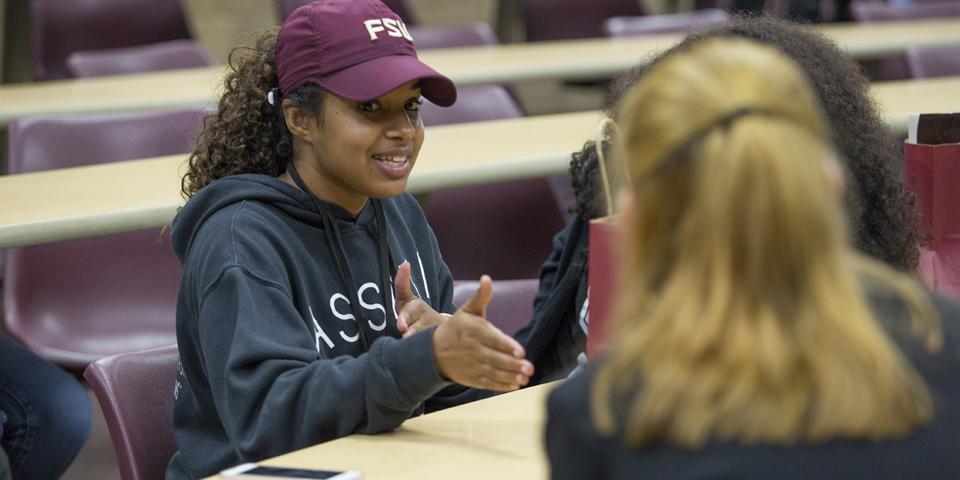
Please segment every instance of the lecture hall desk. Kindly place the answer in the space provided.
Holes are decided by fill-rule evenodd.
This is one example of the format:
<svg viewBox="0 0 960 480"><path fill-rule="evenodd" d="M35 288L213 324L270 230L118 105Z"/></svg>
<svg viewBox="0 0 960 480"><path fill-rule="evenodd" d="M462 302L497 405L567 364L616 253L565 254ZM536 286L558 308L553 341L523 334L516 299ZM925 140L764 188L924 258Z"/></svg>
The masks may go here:
<svg viewBox="0 0 960 480"><path fill-rule="evenodd" d="M358 470L364 474L364 480L489 480L498 479L543 480L548 477L549 468L543 445L543 428L547 395L558 383L552 383L528 388L407 420L396 431L375 435L353 435L314 446L261 462L267 466L339 471Z"/></svg>
<svg viewBox="0 0 960 480"><path fill-rule="evenodd" d="M537 79L587 79L608 77L628 69L653 53L668 47L680 39L679 34L617 39L597 39L513 44L501 46L430 50L419 53L423 61L461 85L481 83L505 83ZM0 127L21 116L73 113L93 113L198 107L215 103L224 66L133 75L0 86ZM960 45L960 19L948 19L866 24L835 24L819 27L834 39L853 56L863 60L902 53L909 46L941 46Z"/></svg>
<svg viewBox="0 0 960 480"><path fill-rule="evenodd" d="M163 226L168 225L183 202L180 192L181 167L187 155L174 156L14 175L0 176L0 249ZM590 112L534 117L512 120L432 127L426 129L426 138L408 183L407 191L417 194L440 189L549 175L565 171L570 153L580 149L599 119L599 112Z"/></svg>
<svg viewBox="0 0 960 480"><path fill-rule="evenodd" d="M177 209L183 201L179 194L181 174L178 170L186 155L166 157L0 177L0 249L77 238L169 225ZM593 138L600 113L593 111L427 128L425 142L408 184L408 191L417 194L447 188L529 178L566 172L571 152L579 150L585 141ZM885 110L884 116L892 130L905 137L907 115L911 113L960 111L960 76L935 79L879 83L873 85L873 93Z"/></svg>

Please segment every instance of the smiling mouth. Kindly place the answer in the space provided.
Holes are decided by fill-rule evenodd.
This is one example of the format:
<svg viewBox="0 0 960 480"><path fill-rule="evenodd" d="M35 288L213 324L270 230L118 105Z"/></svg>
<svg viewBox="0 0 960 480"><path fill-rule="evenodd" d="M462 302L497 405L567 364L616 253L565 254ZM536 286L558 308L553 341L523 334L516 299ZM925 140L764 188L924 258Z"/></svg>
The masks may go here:
<svg viewBox="0 0 960 480"><path fill-rule="evenodd" d="M390 166L398 167L402 166L409 160L410 156L380 156L374 155L373 158L378 161L382 162Z"/></svg>

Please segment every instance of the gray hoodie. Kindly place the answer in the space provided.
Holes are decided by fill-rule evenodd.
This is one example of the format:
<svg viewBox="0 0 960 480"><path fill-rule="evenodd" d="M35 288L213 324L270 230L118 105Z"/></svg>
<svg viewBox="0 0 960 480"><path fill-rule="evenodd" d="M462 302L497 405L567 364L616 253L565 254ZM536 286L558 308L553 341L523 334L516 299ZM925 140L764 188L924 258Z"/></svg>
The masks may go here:
<svg viewBox="0 0 960 480"><path fill-rule="evenodd" d="M486 396L486 392L467 389L441 379L433 363L432 329L401 340L392 300L386 306L381 291L393 285L381 285L377 221L370 201L357 217L332 203L322 202L340 231L341 245L330 246L311 196L271 176L239 175L216 180L198 191L174 219L171 238L174 249L184 266L177 307L177 333L181 363L174 392L174 434L179 450L168 465L167 480L201 478L242 462L260 460L354 433L376 433L396 428L408 417ZM412 291L438 312L452 313L453 280L439 253L436 241L416 201L407 194L383 200L393 276L402 261L410 262ZM337 272L332 248L341 248L357 285L344 286ZM355 288L366 321L358 325L345 288ZM369 350L359 340L358 327L363 328Z"/></svg>

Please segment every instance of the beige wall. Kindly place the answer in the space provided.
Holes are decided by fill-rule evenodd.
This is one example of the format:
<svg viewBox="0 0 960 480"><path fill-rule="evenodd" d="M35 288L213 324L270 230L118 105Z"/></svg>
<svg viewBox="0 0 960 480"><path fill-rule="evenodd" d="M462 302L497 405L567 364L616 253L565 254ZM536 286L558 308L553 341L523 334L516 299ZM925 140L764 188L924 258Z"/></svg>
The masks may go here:
<svg viewBox="0 0 960 480"><path fill-rule="evenodd" d="M460 23L485 22L492 26L496 25L497 6L498 0L407 0L408 6L412 9L413 13L421 23L426 26L456 24Z"/></svg>
<svg viewBox="0 0 960 480"><path fill-rule="evenodd" d="M269 0L181 0L185 16L193 38L204 44L222 63L226 63L227 57L232 48L241 42L245 36L254 34L258 31L269 26L279 24L279 15L275 1Z"/></svg>

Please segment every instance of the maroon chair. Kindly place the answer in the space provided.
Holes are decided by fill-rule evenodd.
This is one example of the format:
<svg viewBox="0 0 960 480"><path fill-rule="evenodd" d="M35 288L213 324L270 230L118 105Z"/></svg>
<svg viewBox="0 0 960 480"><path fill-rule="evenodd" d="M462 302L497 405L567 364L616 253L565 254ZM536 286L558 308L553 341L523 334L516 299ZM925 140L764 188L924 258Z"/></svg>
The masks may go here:
<svg viewBox="0 0 960 480"><path fill-rule="evenodd" d="M400 17L406 26L410 26L418 24L413 16L408 8L405 0L381 0L384 4ZM315 0L278 0L278 5L280 10L281 18L286 19L296 8L310 3Z"/></svg>
<svg viewBox="0 0 960 480"><path fill-rule="evenodd" d="M565 222L547 178L531 179L432 192L427 213L428 221L436 234L440 251L454 278L463 279L479 278L484 273L495 279L531 278L537 275L540 267L552 252L552 237L563 228Z"/></svg>
<svg viewBox="0 0 960 480"><path fill-rule="evenodd" d="M479 85L458 88L458 95L456 103L449 107L439 107L425 99L422 102L420 115L425 126L432 126L523 117L523 112L504 87L496 85Z"/></svg>
<svg viewBox="0 0 960 480"><path fill-rule="evenodd" d="M725 21L730 16L727 11L719 9L706 9L683 13L632 17L615 17L607 19L603 24L603 30L608 37L620 37L676 33L686 33L716 23Z"/></svg>
<svg viewBox="0 0 960 480"><path fill-rule="evenodd" d="M942 1L916 2L899 5L894 5L880 2L868 1L857 1L850 4L851 15L858 22L874 22L912 20L930 18L953 17L960 16L960 2L954 1Z"/></svg>
<svg viewBox="0 0 960 480"><path fill-rule="evenodd" d="M65 61L71 53L78 51L109 49L156 43L191 38L178 0L84 0L80 1L48 0L31 0L31 13L34 77L38 80L50 80L70 77Z"/></svg>
<svg viewBox="0 0 960 480"><path fill-rule="evenodd" d="M477 23L434 27L409 27L408 31L413 39L417 50L492 45L498 45L499 41L490 26L482 21Z"/></svg>
<svg viewBox="0 0 960 480"><path fill-rule="evenodd" d="M426 217L436 236L441 253L455 279L478 279L481 274L488 274L497 280L538 277L539 267L552 251L552 238L565 224L547 177L524 180L435 191L430 194ZM479 86L459 89L457 102L451 107L439 108L424 100L421 113L425 125L436 125L522 117L520 109L501 86Z"/></svg>
<svg viewBox="0 0 960 480"><path fill-rule="evenodd" d="M6 325L10 333L44 358L70 369L82 369L92 361L105 356L175 343L175 307L182 268L170 246L169 231L154 229L10 249L6 251L3 306ZM9 169L12 174L189 152L191 140L200 129L202 111L188 110L171 112L18 119L9 124Z"/></svg>
<svg viewBox="0 0 960 480"><path fill-rule="evenodd" d="M851 16L858 22L877 22L911 20L930 18L955 17L960 16L960 2L954 1L918 2L901 5L891 5L883 3L868 1L851 2L850 8ZM883 59L880 66L881 70L880 76L882 80L898 80L911 78L905 55Z"/></svg>
<svg viewBox="0 0 960 480"><path fill-rule="evenodd" d="M164 480L168 463L178 449L173 436L172 420L173 404L177 390L178 348L174 345L143 351L116 355L100 359L90 364L84 372L84 378L89 382L103 411L119 465L120 475L123 480Z"/></svg>
<svg viewBox="0 0 960 480"><path fill-rule="evenodd" d="M927 78L960 75L960 47L930 48L910 47L905 54L906 61L911 78Z"/></svg>
<svg viewBox="0 0 960 480"><path fill-rule="evenodd" d="M487 319L506 334L511 336L530 321L533 311L533 300L539 288L539 281L537 278L493 281L493 295L487 308ZM479 286L479 281L455 281L453 304L458 308L471 298Z"/></svg>
<svg viewBox="0 0 960 480"><path fill-rule="evenodd" d="M175 40L173 41L141 46L102 50L80 51L70 54L66 61L71 76L79 78L128 74L166 70L212 66L219 64L211 53L200 43L190 40Z"/></svg>
<svg viewBox="0 0 960 480"><path fill-rule="evenodd" d="M645 14L638 0L523 0L523 12L525 20L527 41L540 41L600 37L604 36L602 25L606 19L619 16L639 16Z"/></svg>

